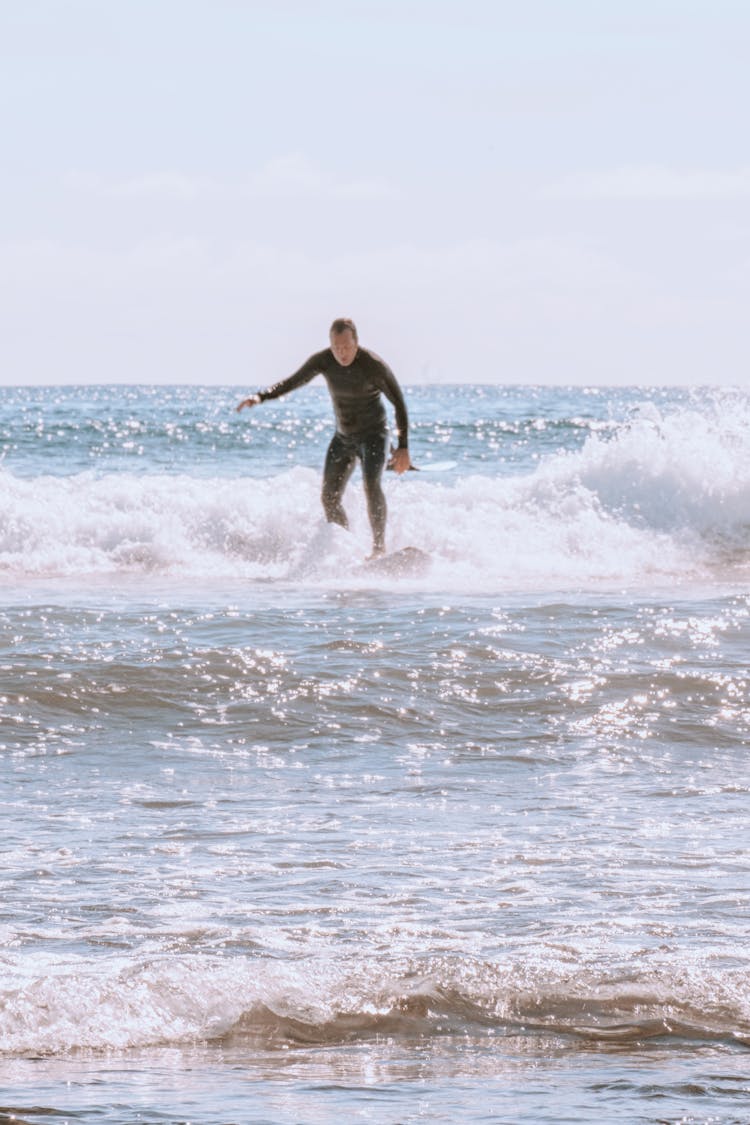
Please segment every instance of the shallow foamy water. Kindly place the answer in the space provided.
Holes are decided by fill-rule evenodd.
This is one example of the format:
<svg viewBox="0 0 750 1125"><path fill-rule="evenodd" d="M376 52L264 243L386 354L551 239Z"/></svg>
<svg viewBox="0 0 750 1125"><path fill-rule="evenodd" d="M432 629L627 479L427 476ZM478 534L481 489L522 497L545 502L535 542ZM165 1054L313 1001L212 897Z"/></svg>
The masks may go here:
<svg viewBox="0 0 750 1125"><path fill-rule="evenodd" d="M444 443L438 424L422 433L459 462L455 470L388 482L392 543L419 541L433 556L428 574L397 581L360 572L367 538L356 480L351 487L352 535L320 529L313 466L284 466L252 488L223 465L219 434L210 476L196 446L197 472L170 463L175 434L154 441L138 471L106 463L80 474L81 449L42 461L36 444L9 446L0 485L3 600L0 609L0 795L4 840L0 865L0 1120L197 1121L209 1123L350 1120L742 1121L750 1086L747 846L750 612L743 499L748 493L734 406L722 431L718 401L660 403L660 418L631 406L620 424L600 398L587 424L559 421L592 405L585 392L548 393L549 401L504 402L465 404L460 441ZM171 404L164 388L149 412L145 390L127 409L156 432ZM697 472L699 419L718 468L709 482ZM451 413L453 392L432 390L434 412ZM287 419L287 443L300 440L301 420ZM491 440L507 451L484 469Z"/></svg>

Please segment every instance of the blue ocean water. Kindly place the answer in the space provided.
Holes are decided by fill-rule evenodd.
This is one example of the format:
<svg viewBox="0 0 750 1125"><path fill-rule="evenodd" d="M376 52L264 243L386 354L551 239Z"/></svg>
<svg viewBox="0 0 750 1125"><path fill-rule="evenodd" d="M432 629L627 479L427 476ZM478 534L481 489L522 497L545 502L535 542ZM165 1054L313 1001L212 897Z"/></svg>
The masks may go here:
<svg viewBox="0 0 750 1125"><path fill-rule="evenodd" d="M361 566L371 544L358 474L347 491L350 533L322 523L319 470L332 425L326 391L316 385L238 416L233 409L246 387L7 388L0 391L0 1036L0 1121L139 1122L516 1121L746 1122L750 1087L749 834L750 395L738 390L430 386L407 388L416 472L386 479L390 548L418 545L431 556L426 573L392 577Z"/></svg>

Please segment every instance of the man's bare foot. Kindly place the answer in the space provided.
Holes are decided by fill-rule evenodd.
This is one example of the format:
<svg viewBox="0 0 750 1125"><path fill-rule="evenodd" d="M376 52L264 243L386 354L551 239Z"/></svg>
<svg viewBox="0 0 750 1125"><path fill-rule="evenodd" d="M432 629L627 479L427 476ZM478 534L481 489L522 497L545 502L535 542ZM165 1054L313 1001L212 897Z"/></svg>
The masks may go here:
<svg viewBox="0 0 750 1125"><path fill-rule="evenodd" d="M366 559L365 561L370 562L375 560L385 555L385 547L374 547L371 553Z"/></svg>

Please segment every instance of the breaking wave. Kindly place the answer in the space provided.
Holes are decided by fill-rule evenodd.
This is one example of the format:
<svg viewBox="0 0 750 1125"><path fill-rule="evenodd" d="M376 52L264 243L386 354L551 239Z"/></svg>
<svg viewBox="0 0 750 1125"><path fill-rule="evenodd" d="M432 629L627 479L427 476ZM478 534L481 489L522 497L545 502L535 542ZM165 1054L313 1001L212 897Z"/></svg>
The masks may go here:
<svg viewBox="0 0 750 1125"><path fill-rule="evenodd" d="M400 1038L451 1036L560 1037L619 1044L648 1039L718 1041L750 1046L747 971L717 973L696 967L692 974L675 965L649 976L595 977L591 969L563 970L553 964L496 966L483 962L432 959L417 967L398 966L385 978L379 966L304 967L198 956L177 962L164 959L117 966L50 966L32 978L27 957L23 982L15 980L6 959L6 980L1 995L5 1029L1 1053L51 1055L78 1050L118 1050L162 1044L202 1043L264 1045L332 1045L384 1036Z"/></svg>
<svg viewBox="0 0 750 1125"><path fill-rule="evenodd" d="M442 473L413 473L385 482L389 508L389 547L417 545L430 554L433 566L420 583L469 589L578 585L593 582L637 583L678 579L745 577L750 561L750 419L728 406L708 413L683 409L664 417L650 405L607 434L592 433L581 449L548 454L533 472L507 477L473 471L469 463ZM22 479L0 468L0 571L6 575L73 576L142 573L298 582L359 581L358 566L369 549L369 533L359 480L353 480L346 498L352 526L351 535L322 524L317 471L296 466L269 477L206 478L169 474L83 474Z"/></svg>

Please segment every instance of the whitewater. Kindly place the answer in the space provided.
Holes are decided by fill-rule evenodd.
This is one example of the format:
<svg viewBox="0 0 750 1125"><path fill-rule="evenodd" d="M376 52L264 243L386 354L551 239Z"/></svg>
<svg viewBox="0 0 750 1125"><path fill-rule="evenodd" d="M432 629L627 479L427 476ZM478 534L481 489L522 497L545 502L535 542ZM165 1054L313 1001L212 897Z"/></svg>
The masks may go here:
<svg viewBox="0 0 750 1125"><path fill-rule="evenodd" d="M320 471L332 424L326 390L315 385L238 417L233 408L249 388L112 386L0 390L0 1121L170 1122L493 1121L746 1122L750 1074L749 884L750 396L744 390L428 386L407 388L414 473L386 476L389 549L417 545L430 556L425 573L392 577L362 568L371 543L358 472L345 495L351 531L325 525L320 506Z"/></svg>

